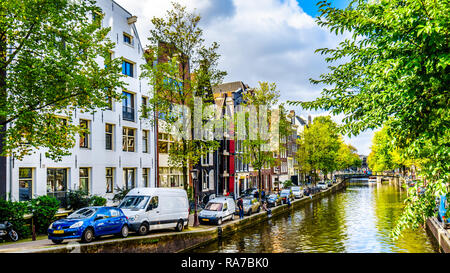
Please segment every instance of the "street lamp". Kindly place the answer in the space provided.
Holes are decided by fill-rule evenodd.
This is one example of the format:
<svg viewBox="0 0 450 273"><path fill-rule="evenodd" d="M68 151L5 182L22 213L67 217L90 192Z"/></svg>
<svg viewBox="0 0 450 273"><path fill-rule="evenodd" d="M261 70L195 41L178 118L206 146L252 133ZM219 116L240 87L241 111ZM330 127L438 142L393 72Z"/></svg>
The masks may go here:
<svg viewBox="0 0 450 273"><path fill-rule="evenodd" d="M194 188L194 222L193 226L195 227L199 225L199 222L197 212L197 181L198 171L197 169L193 169L190 171L193 182Z"/></svg>

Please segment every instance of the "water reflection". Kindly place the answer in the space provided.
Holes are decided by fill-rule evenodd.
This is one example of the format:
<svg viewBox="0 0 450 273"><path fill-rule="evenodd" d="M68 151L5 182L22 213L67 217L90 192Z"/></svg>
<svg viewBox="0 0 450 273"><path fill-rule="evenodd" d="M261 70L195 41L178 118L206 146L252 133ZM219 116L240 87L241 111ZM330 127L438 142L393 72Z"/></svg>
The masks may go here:
<svg viewBox="0 0 450 273"><path fill-rule="evenodd" d="M397 241L392 240L389 235L402 210L405 193L391 185L382 184L353 183L344 191L312 202L289 214L272 218L267 222L239 231L231 236L197 249L192 252L214 252L271 253L294 252L436 252L424 230L412 231L407 231L404 236Z"/></svg>

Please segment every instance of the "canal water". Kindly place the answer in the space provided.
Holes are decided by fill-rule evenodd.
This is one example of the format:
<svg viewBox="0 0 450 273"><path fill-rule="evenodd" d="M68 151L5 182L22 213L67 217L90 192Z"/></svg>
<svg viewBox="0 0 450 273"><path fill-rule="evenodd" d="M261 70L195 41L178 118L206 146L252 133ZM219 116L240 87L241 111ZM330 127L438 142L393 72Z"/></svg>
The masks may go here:
<svg viewBox="0 0 450 273"><path fill-rule="evenodd" d="M389 235L401 213L406 193L393 185L385 184L369 184L365 181L351 181L345 190L314 201L290 213L272 218L267 221L245 229L227 237L190 251L204 253L210 252L233 253L275 253L320 252L333 253L338 252L361 253L418 253L437 252L437 248L432 242L425 230L406 231L402 237L396 241L390 238Z"/></svg>

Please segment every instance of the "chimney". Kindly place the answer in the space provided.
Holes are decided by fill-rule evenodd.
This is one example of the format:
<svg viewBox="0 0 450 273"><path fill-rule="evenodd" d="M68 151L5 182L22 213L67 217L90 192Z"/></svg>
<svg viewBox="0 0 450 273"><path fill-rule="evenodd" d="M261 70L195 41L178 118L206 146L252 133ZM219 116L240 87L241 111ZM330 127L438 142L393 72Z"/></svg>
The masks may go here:
<svg viewBox="0 0 450 273"><path fill-rule="evenodd" d="M308 115L308 125L312 124L311 123L311 115Z"/></svg>

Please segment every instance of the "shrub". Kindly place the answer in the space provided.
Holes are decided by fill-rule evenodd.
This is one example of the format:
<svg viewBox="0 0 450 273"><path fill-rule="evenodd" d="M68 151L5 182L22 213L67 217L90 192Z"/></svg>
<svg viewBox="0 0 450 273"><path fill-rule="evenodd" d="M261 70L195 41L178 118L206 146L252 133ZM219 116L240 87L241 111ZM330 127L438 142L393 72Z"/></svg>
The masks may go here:
<svg viewBox="0 0 450 273"><path fill-rule="evenodd" d="M90 205L90 199L88 194L86 191L76 190L75 191L71 191L68 193L67 200L67 209L77 210L81 208L86 207Z"/></svg>
<svg viewBox="0 0 450 273"><path fill-rule="evenodd" d="M107 202L108 201L104 198L100 196L93 195L92 197L91 195L89 202L90 200L90 205L93 206L105 206Z"/></svg>
<svg viewBox="0 0 450 273"><path fill-rule="evenodd" d="M283 182L283 188L287 188L293 186L293 184L291 180L287 180Z"/></svg>
<svg viewBox="0 0 450 273"><path fill-rule="evenodd" d="M121 189L123 188L116 187L116 193L113 197L112 201L115 202L119 202L123 200L123 199L130 190L125 188Z"/></svg>
<svg viewBox="0 0 450 273"><path fill-rule="evenodd" d="M55 215L59 208L60 202L56 198L48 196L40 196L31 200L31 207L33 215L33 218L36 229L36 233L45 234L47 233L47 229L51 222L55 221Z"/></svg>
<svg viewBox="0 0 450 273"><path fill-rule="evenodd" d="M24 215L29 212L29 202L17 202L7 201L1 198L0 199L0 220L1 222L5 221L9 221L13 224L14 228L19 234L19 236L23 238L27 237L31 234L31 230L29 226L26 226L26 220L24 220Z"/></svg>

